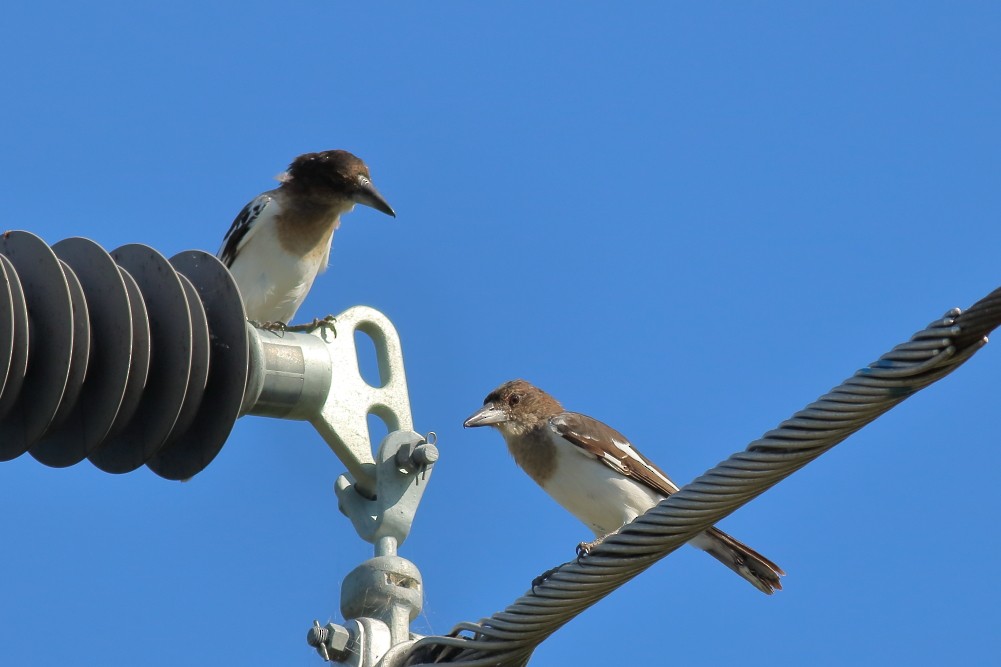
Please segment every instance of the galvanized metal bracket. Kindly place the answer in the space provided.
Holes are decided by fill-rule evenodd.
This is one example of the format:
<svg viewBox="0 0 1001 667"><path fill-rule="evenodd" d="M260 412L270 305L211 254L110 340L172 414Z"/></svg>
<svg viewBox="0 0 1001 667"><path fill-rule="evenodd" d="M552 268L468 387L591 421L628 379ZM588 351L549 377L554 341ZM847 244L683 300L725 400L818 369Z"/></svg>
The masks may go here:
<svg viewBox="0 0 1001 667"><path fill-rule="evenodd" d="M337 316L333 327L321 326L309 333L262 330L247 324L250 335L250 372L242 413L309 421L346 467L352 477L355 490L366 498L376 498L376 466L366 415L374 414L383 420L389 431L412 431L413 425L399 336L390 320L376 309L356 305ZM374 344L379 374L379 386L370 385L361 375L355 338L356 331L370 337Z"/></svg>
<svg viewBox="0 0 1001 667"><path fill-rule="evenodd" d="M380 446L376 468L376 493L373 499L356 492L357 482L349 475L341 475L334 484L340 509L351 521L361 537L377 546L377 555L395 555L397 546L408 537L414 516L437 457L437 449L418 433L400 430L388 434Z"/></svg>

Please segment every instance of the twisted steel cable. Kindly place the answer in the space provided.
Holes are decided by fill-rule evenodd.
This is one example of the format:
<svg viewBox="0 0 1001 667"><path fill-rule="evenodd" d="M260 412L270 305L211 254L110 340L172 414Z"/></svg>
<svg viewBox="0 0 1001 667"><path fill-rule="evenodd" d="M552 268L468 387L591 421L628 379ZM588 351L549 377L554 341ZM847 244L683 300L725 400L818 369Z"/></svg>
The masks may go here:
<svg viewBox="0 0 1001 667"><path fill-rule="evenodd" d="M963 312L956 308L886 354L760 438L681 489L598 545L585 558L565 563L508 608L476 623L460 622L448 636L428 636L416 642L408 656L397 664L413 665L435 663L459 664L468 667L495 665L524 665L537 645L578 614L756 496L816 458L911 395L953 371L987 343L986 335L1001 323L1001 287Z"/></svg>

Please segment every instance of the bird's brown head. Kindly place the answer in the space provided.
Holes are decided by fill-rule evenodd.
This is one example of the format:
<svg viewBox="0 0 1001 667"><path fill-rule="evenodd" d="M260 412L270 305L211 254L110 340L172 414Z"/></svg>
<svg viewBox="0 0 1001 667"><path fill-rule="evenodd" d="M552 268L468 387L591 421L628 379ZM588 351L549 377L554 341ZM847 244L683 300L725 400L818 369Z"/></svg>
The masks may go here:
<svg viewBox="0 0 1001 667"><path fill-rule="evenodd" d="M527 432L544 424L547 420L563 411L561 404L549 394L525 381L519 379L506 382L490 393L484 401L483 407L464 421L464 427L495 426L505 434L516 435Z"/></svg>
<svg viewBox="0 0 1001 667"><path fill-rule="evenodd" d="M330 150L316 153L308 153L298 156L280 178L285 189L315 199L332 201L345 200L369 206L395 218L395 212L374 186L367 166L361 159L344 150Z"/></svg>

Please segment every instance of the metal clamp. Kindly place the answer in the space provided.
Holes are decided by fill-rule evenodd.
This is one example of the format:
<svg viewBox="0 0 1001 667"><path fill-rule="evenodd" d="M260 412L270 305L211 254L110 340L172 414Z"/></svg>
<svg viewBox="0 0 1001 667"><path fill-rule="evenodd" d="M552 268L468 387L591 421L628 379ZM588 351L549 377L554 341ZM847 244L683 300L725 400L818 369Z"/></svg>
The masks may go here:
<svg viewBox="0 0 1001 667"><path fill-rule="evenodd" d="M376 545L376 555L395 555L396 549L408 536L415 513L438 455L436 447L430 444L417 432L400 430L387 435L379 448L379 460L376 466L376 482L375 497L370 499L356 492L357 482L349 475L340 475L335 485L340 511L350 518L361 538Z"/></svg>

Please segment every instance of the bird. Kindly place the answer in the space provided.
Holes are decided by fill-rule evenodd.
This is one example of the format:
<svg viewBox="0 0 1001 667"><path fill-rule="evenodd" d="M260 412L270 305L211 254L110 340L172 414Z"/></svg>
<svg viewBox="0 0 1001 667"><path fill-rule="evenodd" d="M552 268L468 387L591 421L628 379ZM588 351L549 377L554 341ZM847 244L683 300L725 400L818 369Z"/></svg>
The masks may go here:
<svg viewBox="0 0 1001 667"><path fill-rule="evenodd" d="M293 160L286 171L278 175L279 187L262 193L247 204L232 223L217 254L233 276L243 299L248 319L264 326L277 325L283 327L292 320L308 293L317 275L327 268L334 233L340 223L340 216L352 210L355 204L363 204L395 218L395 212L373 184L368 167L361 159L343 149L301 154Z"/></svg>
<svg viewBox="0 0 1001 667"><path fill-rule="evenodd" d="M554 397L523 379L507 381L487 395L482 407L464 421L464 428L492 426L501 433L516 463L558 503L592 530L597 540L579 545L577 554L585 554L605 538L680 489L669 477L615 429L587 415L566 411ZM766 594L782 589L779 577L786 575L776 564L716 527L711 527L691 540L690 544L705 551Z"/></svg>

